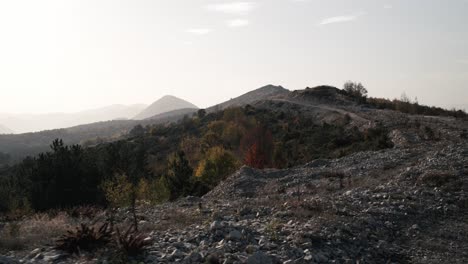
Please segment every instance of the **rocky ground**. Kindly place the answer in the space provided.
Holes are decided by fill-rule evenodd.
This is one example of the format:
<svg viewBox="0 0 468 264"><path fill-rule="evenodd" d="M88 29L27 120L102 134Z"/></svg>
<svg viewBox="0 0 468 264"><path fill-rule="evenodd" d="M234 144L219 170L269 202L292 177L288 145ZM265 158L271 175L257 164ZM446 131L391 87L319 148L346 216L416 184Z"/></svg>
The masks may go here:
<svg viewBox="0 0 468 264"><path fill-rule="evenodd" d="M407 148L397 148L375 152L363 152L336 160L317 160L300 167L284 170L270 170L260 171L244 167L203 198L189 197L174 203L153 207L140 208L141 224L154 241L139 261L148 263L391 263L468 263L468 144L464 142L426 142ZM25 263L112 263L112 256L104 251L94 255L70 256L45 246L19 256L13 253L0 259L0 263L15 263L13 259ZM125 219L126 212L122 209L120 216Z"/></svg>
<svg viewBox="0 0 468 264"><path fill-rule="evenodd" d="M240 263L257 264L280 263L288 264L299 263L468 263L468 147L467 122L452 119L409 116L389 111L377 111L369 112L348 108L349 114L360 116L352 119L356 122L380 122L393 132L389 133L395 144L395 148L378 151L358 153L334 160L316 160L302 166L283 170L259 170L243 167L202 198L188 197L173 203L168 203L156 206L141 206L138 210L140 227L153 241L144 254L133 260L138 263ZM52 245L44 244L34 249L6 252L5 256L0 256L0 263L115 263L116 259L112 250L103 249L91 254L70 255L53 249ZM130 213L123 209L118 212L118 217L122 222L129 221ZM93 220L104 219L104 213L100 213Z"/></svg>

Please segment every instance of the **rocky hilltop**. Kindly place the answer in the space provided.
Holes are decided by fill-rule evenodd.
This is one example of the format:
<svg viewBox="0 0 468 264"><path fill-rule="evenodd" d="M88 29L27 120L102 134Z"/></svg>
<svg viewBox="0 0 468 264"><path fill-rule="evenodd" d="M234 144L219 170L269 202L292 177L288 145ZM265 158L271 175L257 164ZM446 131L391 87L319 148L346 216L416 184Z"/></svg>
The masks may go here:
<svg viewBox="0 0 468 264"><path fill-rule="evenodd" d="M388 130L394 147L389 149L359 152L336 159L319 159L294 168L258 170L243 166L202 198L190 197L156 206L140 206L139 213L141 228L147 231L152 242L141 261L145 263L243 263L254 264L285 263L468 263L468 122L460 118L411 115L389 110L380 110L357 104L339 90L329 87L277 94L274 98L252 102L256 108L304 112L316 118L317 122L340 122L346 117L349 129L382 126ZM26 263L112 263L113 256L104 250L95 255L70 256L44 245L32 252L12 253L0 263L14 263L16 259ZM122 219L129 218L128 209L121 209L117 215Z"/></svg>
<svg viewBox="0 0 468 264"><path fill-rule="evenodd" d="M258 103L271 106L279 103L293 104L315 113L332 112L350 115L355 122L372 126L378 123L391 129L390 135L395 147L388 150L361 152L338 159L328 160L315 160L302 166L281 170L260 170L244 167L235 173L202 198L187 198L178 202L151 209L147 211L160 224L166 223L175 211L191 220L178 227L153 233L154 244L152 248L155 254L148 256L147 261L165 263L179 262L186 263L199 263L211 257L215 263L443 263L448 260L452 263L467 263L468 258L468 159L467 122L448 118L439 118L408 115L392 111L364 109L344 100L340 106L322 105L316 102L336 101L341 95L337 91L325 89L325 98L320 95L307 103L308 91L293 93L282 99ZM196 221L195 219L205 219L209 214L211 221Z"/></svg>
<svg viewBox="0 0 468 264"><path fill-rule="evenodd" d="M213 112L225 109L230 107L243 106L250 104L254 104L260 101L271 100L277 97L283 96L289 94L289 90L286 89L281 86L267 85L262 87L222 103L208 108L207 111L209 112Z"/></svg>

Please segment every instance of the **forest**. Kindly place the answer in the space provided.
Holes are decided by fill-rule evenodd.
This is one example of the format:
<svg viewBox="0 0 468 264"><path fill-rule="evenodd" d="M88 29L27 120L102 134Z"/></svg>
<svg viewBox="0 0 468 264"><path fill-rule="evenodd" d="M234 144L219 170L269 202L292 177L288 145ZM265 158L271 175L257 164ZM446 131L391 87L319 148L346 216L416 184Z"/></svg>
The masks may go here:
<svg viewBox="0 0 468 264"><path fill-rule="evenodd" d="M365 150L376 150L391 147L391 143L387 137L387 131L381 127L361 131L354 127L347 126L348 118L343 117L343 121L335 124L318 123L311 117L299 112L289 113L248 106L233 108L209 114L202 110L175 123L144 126L135 126L130 132L128 138L87 148L78 145L66 146L60 138L51 143L50 150L33 157L28 157L16 165L0 168L0 211L18 215L28 212L70 208L83 205L92 205L104 207L114 204L123 206L142 201L156 203L175 199L186 195L200 196L206 193L226 177L244 165L256 168L286 168L305 163L314 159L340 157L350 153Z"/></svg>

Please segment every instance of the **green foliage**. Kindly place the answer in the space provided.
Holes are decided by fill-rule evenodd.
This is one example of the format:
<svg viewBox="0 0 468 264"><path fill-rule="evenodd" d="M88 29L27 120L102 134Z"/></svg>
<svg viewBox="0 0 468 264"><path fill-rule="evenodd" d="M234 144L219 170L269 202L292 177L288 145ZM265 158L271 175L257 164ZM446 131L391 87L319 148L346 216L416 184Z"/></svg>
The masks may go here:
<svg viewBox="0 0 468 264"><path fill-rule="evenodd" d="M206 116L206 110L204 109L199 109L197 112L197 114L198 118L202 119L203 118Z"/></svg>
<svg viewBox="0 0 468 264"><path fill-rule="evenodd" d="M279 221L277 219L273 219L266 225L265 230L265 231L272 241L277 241L279 237L279 233L281 229L281 225Z"/></svg>
<svg viewBox="0 0 468 264"><path fill-rule="evenodd" d="M367 89L360 83L356 83L351 81L349 81L344 84L344 92L345 90L348 94L362 102L365 102L365 98L367 97L368 93Z"/></svg>
<svg viewBox="0 0 468 264"><path fill-rule="evenodd" d="M199 139L194 136L185 136L181 141L179 145L180 149L185 153L186 153L186 157L189 161L190 165L193 167L197 165L201 157L201 143Z"/></svg>
<svg viewBox="0 0 468 264"><path fill-rule="evenodd" d="M168 161L168 167L166 175L164 177L164 183L169 191L170 194L169 197L170 200L174 200L181 196L189 195L191 189L193 170L190 166L188 160L187 160L183 151L179 151L173 154L172 154Z"/></svg>
<svg viewBox="0 0 468 264"><path fill-rule="evenodd" d="M106 199L111 206L116 207L123 207L130 206L132 201L132 194L134 187L129 181L127 175L117 175L114 179L105 180L102 184L102 188L104 192Z"/></svg>
<svg viewBox="0 0 468 264"><path fill-rule="evenodd" d="M156 203L189 195L202 195L218 184L224 178L241 165L237 161L244 161L249 150L256 167L272 167L283 168L306 163L314 159L340 157L360 150L375 150L392 146L385 128L379 127L362 132L356 128L350 128L346 122L338 122L332 125L316 123L314 118L291 107L287 111L247 106L243 108L232 108L200 117L186 118L176 123L157 125L145 128L145 133L140 136L132 137L109 143L105 143L87 148L76 146L65 146L61 140L54 141L51 150L35 157L24 159L21 163L11 167L0 167L0 211L17 210L44 210L89 205L133 206L138 200ZM196 177L194 177L192 168L197 168Z"/></svg>
<svg viewBox="0 0 468 264"><path fill-rule="evenodd" d="M208 150L206 155L204 159L200 162L198 167L196 171L196 176L206 185L211 188L215 187L219 182L225 179L225 177L232 173L239 167L239 163L234 155L230 152L219 146L212 148Z"/></svg>
<svg viewBox="0 0 468 264"><path fill-rule="evenodd" d="M129 135L132 137L140 137L144 135L146 130L145 129L142 125L139 125L135 126L131 131L130 129Z"/></svg>
<svg viewBox="0 0 468 264"><path fill-rule="evenodd" d="M83 204L90 204L100 200L99 179L99 173L94 163L95 159L85 153L81 147L76 145L71 147L65 146L61 140L55 140L51 146L52 151L41 154L36 158L22 163L19 168L19 173L20 177L27 178L31 184L26 183L30 196L30 201L34 209L39 210L44 210L50 208L61 208L77 206Z"/></svg>
<svg viewBox="0 0 468 264"><path fill-rule="evenodd" d="M135 191L137 203L144 204L156 204L164 202L169 200L170 193L168 188L164 183L164 178L162 177L160 178L150 179L142 178L135 187L136 187Z"/></svg>

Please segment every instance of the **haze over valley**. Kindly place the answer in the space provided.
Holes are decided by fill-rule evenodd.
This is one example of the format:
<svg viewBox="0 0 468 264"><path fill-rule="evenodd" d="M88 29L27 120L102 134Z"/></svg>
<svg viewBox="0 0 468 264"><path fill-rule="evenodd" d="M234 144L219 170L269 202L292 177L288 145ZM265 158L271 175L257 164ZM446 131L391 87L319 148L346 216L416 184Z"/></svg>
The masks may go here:
<svg viewBox="0 0 468 264"><path fill-rule="evenodd" d="M35 114L18 114L0 113L0 134L4 134L36 132L64 128L68 128L80 125L106 121L121 120L143 120L161 114L182 109L198 109L195 105L173 96L164 96L149 106L144 104L124 105L115 105L89 110L73 113L57 113Z"/></svg>
<svg viewBox="0 0 468 264"><path fill-rule="evenodd" d="M19 0L0 3L0 264L122 264L126 263L241 264L413 264L468 264L468 112L468 0L158 0Z"/></svg>
<svg viewBox="0 0 468 264"><path fill-rule="evenodd" d="M0 113L0 123L11 128L16 133L20 133L35 132L39 131L70 127L78 125L96 122L123 119L130 119L146 108L146 105L139 104L135 105L116 105L74 113L57 113L35 114L20 114Z"/></svg>

